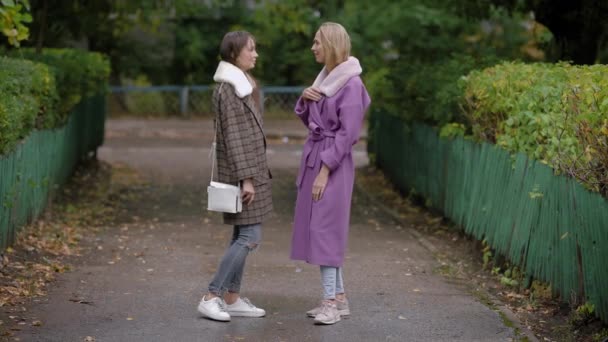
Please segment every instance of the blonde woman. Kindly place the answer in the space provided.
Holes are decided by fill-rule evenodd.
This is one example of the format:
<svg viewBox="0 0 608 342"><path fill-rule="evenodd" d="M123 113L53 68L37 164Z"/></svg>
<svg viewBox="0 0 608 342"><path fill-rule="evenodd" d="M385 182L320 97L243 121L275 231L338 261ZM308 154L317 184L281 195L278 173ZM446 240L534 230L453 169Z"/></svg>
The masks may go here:
<svg viewBox="0 0 608 342"><path fill-rule="evenodd" d="M307 312L307 316L314 317L315 324L333 324L341 320L341 316L349 315L350 311L345 292L342 270L346 250L355 168L352 155L352 148L359 138L365 113L371 101L360 77L362 70L358 60L350 55L351 44L348 33L340 24L328 22L321 25L315 35L311 49L316 61L325 65L311 87L306 88L296 104L295 112L310 132L304 147L297 182L297 194L292 241L291 258L320 266L323 298L320 306Z"/></svg>

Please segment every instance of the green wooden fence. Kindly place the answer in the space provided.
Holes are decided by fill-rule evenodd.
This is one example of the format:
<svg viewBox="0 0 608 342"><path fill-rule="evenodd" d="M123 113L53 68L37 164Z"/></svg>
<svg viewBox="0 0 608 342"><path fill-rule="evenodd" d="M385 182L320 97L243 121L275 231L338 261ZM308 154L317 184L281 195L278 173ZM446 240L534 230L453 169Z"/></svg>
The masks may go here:
<svg viewBox="0 0 608 342"><path fill-rule="evenodd" d="M461 138L451 140L439 138L437 132L427 125L417 124L408 127L400 119L387 115L374 115L371 123L373 140L369 151L375 154L376 163L393 182L403 190L414 190L431 201L433 207L443 210L446 216L464 228L466 232L481 240L485 239L495 250L525 270L528 282L531 277L550 283L555 292L568 301L573 294L594 304L597 315L604 321L608 320L608 201L598 194L589 192L573 179L554 175L552 169L521 154L513 156L494 145L477 143Z"/></svg>
<svg viewBox="0 0 608 342"><path fill-rule="evenodd" d="M42 212L54 190L69 178L79 160L90 153L94 153L103 142L106 107L104 96L97 96L86 99L74 108L66 125L56 129L34 131L12 151L5 155L0 155L0 250L3 250L12 243L18 229L34 219Z"/></svg>

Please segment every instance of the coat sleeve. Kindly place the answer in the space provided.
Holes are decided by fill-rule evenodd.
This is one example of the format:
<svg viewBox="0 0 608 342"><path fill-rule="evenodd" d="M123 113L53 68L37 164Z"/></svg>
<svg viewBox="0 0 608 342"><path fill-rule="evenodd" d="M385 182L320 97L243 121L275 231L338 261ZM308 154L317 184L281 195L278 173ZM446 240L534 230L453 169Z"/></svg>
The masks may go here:
<svg viewBox="0 0 608 342"><path fill-rule="evenodd" d="M322 162L332 171L339 167L344 157L352 152L352 146L356 143L359 138L365 113L370 103L370 99L363 84L360 80L357 82L350 82L346 86L337 105L337 115L340 122L340 126L337 132L333 143L320 154Z"/></svg>
<svg viewBox="0 0 608 342"><path fill-rule="evenodd" d="M299 97L294 110L296 115L301 119L304 124L308 127L309 119L309 101L304 99L303 97Z"/></svg>
<svg viewBox="0 0 608 342"><path fill-rule="evenodd" d="M236 179L241 180L252 178L259 173L258 166L256 160L255 144L252 140L254 135L251 129L247 115L250 115L245 110L243 101L237 97L234 89L231 85L225 84L220 94L219 104L220 112L220 123L226 148L226 155L228 163L232 173Z"/></svg>

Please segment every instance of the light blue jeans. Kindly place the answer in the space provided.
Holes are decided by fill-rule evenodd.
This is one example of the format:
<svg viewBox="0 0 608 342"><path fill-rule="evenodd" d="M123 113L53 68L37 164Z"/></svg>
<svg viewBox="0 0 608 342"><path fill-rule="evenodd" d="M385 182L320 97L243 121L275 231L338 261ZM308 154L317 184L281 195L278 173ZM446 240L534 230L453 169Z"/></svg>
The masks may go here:
<svg viewBox="0 0 608 342"><path fill-rule="evenodd" d="M239 293L246 260L250 252L257 248L261 240L261 224L246 225L234 226L233 235L230 243L221 261L218 269L208 288L209 292L222 297L226 291L233 293Z"/></svg>
<svg viewBox="0 0 608 342"><path fill-rule="evenodd" d="M335 267L329 266L320 266L322 287L323 287L323 299L327 300L336 298L336 294L341 294L345 293L344 290L342 268Z"/></svg>

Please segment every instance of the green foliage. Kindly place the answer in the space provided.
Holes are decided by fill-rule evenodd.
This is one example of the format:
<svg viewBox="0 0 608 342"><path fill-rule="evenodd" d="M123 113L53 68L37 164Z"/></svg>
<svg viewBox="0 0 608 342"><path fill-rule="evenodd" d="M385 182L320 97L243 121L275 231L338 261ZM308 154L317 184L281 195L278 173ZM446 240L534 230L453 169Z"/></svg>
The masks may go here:
<svg viewBox="0 0 608 342"><path fill-rule="evenodd" d="M545 40L549 61L572 61L576 64L593 64L598 62L598 47L608 43L608 24L604 19L608 14L608 1L570 1L536 0L443 0L444 5L459 14L471 18L484 19L497 10L526 13L533 13L537 21L548 28L553 34L550 39Z"/></svg>
<svg viewBox="0 0 608 342"><path fill-rule="evenodd" d="M585 315L593 315L595 308L594 304L587 302L584 304L579 306L576 310L579 313Z"/></svg>
<svg viewBox="0 0 608 342"><path fill-rule="evenodd" d="M451 123L444 125L441 129L439 135L443 138L448 138L461 137L465 136L466 130L466 128L464 124L458 123Z"/></svg>
<svg viewBox="0 0 608 342"><path fill-rule="evenodd" d="M170 82L176 84L213 84L212 78L219 60L219 47L224 34L230 30L239 29L250 31L250 27L237 27L237 24L245 21L245 8L241 1L218 1L204 2L189 0L176 1L175 11L176 15L170 28L174 33L174 55L171 68ZM155 77L150 77L151 81L155 81Z"/></svg>
<svg viewBox="0 0 608 342"><path fill-rule="evenodd" d="M49 67L45 65L24 60L18 60L0 57L0 155L13 148L19 140L25 137L47 115L51 115L58 98L55 86L55 79Z"/></svg>
<svg viewBox="0 0 608 342"><path fill-rule="evenodd" d="M274 1L265 2L253 12L250 22L252 32L256 37L258 48L260 55L255 73L264 84L283 85L310 85L323 66L316 63L310 49L316 31L322 20L309 5L310 1L303 0Z"/></svg>
<svg viewBox="0 0 608 342"><path fill-rule="evenodd" d="M523 275L516 266L514 266L506 269L500 279L501 284L511 287L518 287L523 276Z"/></svg>
<svg viewBox="0 0 608 342"><path fill-rule="evenodd" d="M483 245L482 252L483 268L486 269L491 266L491 264L493 261L493 254L491 245L484 239L482 242L482 247Z"/></svg>
<svg viewBox="0 0 608 342"><path fill-rule="evenodd" d="M45 48L85 47L87 50L101 52L109 58L113 69L113 82L118 83L121 76L133 78L142 73L151 76L155 76L158 83L165 83L172 74L170 67L174 37L171 27L174 16L174 8L179 1L117 0L62 0L60 4L46 0L30 0L33 19L30 30L37 33L23 45Z"/></svg>
<svg viewBox="0 0 608 342"><path fill-rule="evenodd" d="M107 88L107 80L109 72L109 63L101 54L75 50L48 49L39 55L29 48L11 52L16 58L0 57L0 155L10 150L33 129L38 129L59 127L65 123L71 110L83 99L104 92Z"/></svg>
<svg viewBox="0 0 608 342"><path fill-rule="evenodd" d="M428 73L433 67L448 59L451 53L462 49L464 42L457 38L464 29L465 22L454 16L439 9L420 4L416 1L410 0L392 1L381 0L372 2L350 2L346 4L341 21L349 31L353 44L353 54L360 57L364 70L364 77L375 108L384 112L396 113L409 120L423 113L425 109L420 107L433 100L428 96L434 86L427 82Z"/></svg>
<svg viewBox="0 0 608 342"><path fill-rule="evenodd" d="M413 0L402 0L396 1L379 0L371 2L348 2L340 19L349 31L353 41L354 55L361 56L366 84L373 100L372 106L382 112L398 115L407 121L416 120L439 126L452 122L466 122L459 107L462 90L459 86L460 78L473 70L491 66L504 59L514 59L535 60L544 57L538 45L546 30L536 27L533 20L528 17L499 10L491 10L484 21L470 20L457 14L456 10L441 1L428 1L423 4Z"/></svg>
<svg viewBox="0 0 608 342"><path fill-rule="evenodd" d="M592 341L597 342L605 342L608 337L608 328L605 328L600 331L592 335Z"/></svg>
<svg viewBox="0 0 608 342"><path fill-rule="evenodd" d="M464 79L465 90L464 107L471 124L474 137L479 140L492 142L511 152L522 152L551 166L559 172L575 177L590 189L608 195L608 118L608 65L574 66L565 63L557 64L528 64L507 62L491 68L473 72Z"/></svg>
<svg viewBox="0 0 608 342"><path fill-rule="evenodd" d="M592 321L594 318L595 309L595 305L589 302L587 302L575 308L577 309L571 312L569 319L570 324L575 328L577 328L585 325Z"/></svg>
<svg viewBox="0 0 608 342"><path fill-rule="evenodd" d="M103 93L107 91L107 83L110 70L110 65L106 58L98 53L72 49L45 49L42 54L38 54L32 49L22 49L13 53L12 56L35 61L48 65L56 80L59 102L55 110L44 118L38 127L45 128L55 127L64 123L73 107L83 99L94 95Z"/></svg>
<svg viewBox="0 0 608 342"><path fill-rule="evenodd" d="M31 22L33 17L29 14L30 6L28 0L0 0L0 30L5 37L7 38L10 45L18 47L20 46L21 41L28 39L29 35L29 29L24 25Z"/></svg>

